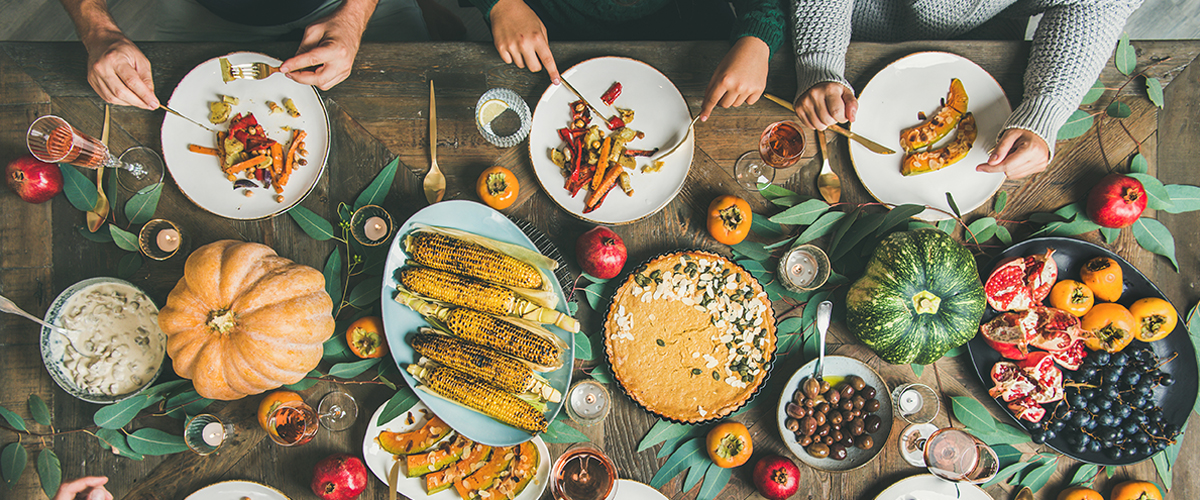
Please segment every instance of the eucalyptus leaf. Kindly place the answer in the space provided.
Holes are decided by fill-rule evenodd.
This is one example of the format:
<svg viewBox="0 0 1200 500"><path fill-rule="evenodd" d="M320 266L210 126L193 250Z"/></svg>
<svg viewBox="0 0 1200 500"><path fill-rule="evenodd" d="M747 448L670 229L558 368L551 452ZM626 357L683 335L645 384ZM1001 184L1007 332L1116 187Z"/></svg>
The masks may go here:
<svg viewBox="0 0 1200 500"><path fill-rule="evenodd" d="M1156 78L1150 77L1146 77L1147 96L1149 100L1159 108L1163 108L1164 104L1164 98L1163 87L1160 81Z"/></svg>
<svg viewBox="0 0 1200 500"><path fill-rule="evenodd" d="M45 448L39 453L36 466L39 477L40 484L44 493L50 498L54 498L61 484L62 474L62 470L60 461L56 454L49 448Z"/></svg>
<svg viewBox="0 0 1200 500"><path fill-rule="evenodd" d="M801 340L802 336L796 333L786 334L780 333L777 339L776 350L780 355L785 354L789 354L797 341Z"/></svg>
<svg viewBox="0 0 1200 500"><path fill-rule="evenodd" d="M94 435L99 440L106 445L116 455L124 457L133 460L139 461L144 459L143 455L132 450L128 445L125 434L117 430L111 429L98 429Z"/></svg>
<svg viewBox="0 0 1200 500"><path fill-rule="evenodd" d="M914 374L919 378L923 373L926 366L918 364L912 363L910 366Z"/></svg>
<svg viewBox="0 0 1200 500"><path fill-rule="evenodd" d="M946 192L945 195L952 212L958 217L962 219L962 215L954 199L952 194L950 192Z"/></svg>
<svg viewBox="0 0 1200 500"><path fill-rule="evenodd" d="M377 426L383 426L395 418L400 416L409 411L419 400L413 391L407 387L403 387L396 392L386 403L376 423Z"/></svg>
<svg viewBox="0 0 1200 500"><path fill-rule="evenodd" d="M0 405L0 417L3 417L10 427L18 431L28 431L23 418L16 413Z"/></svg>
<svg viewBox="0 0 1200 500"><path fill-rule="evenodd" d="M577 313L578 309L578 302L575 300L570 301L566 304L568 311L569 315L573 316Z"/></svg>
<svg viewBox="0 0 1200 500"><path fill-rule="evenodd" d="M332 226L329 222L312 211L300 205L296 205L287 211L287 212L308 235L312 238L318 241L324 241L336 237Z"/></svg>
<svg viewBox="0 0 1200 500"><path fill-rule="evenodd" d="M1073 236L1096 230L1101 227L1087 218L1085 214L1084 202L1078 202L1062 207L1054 213L1072 222L1051 222L1041 229L1032 234L1034 236Z"/></svg>
<svg viewBox="0 0 1200 500"><path fill-rule="evenodd" d="M590 338L583 332L574 332L574 359L588 361L594 358Z"/></svg>
<svg viewBox="0 0 1200 500"><path fill-rule="evenodd" d="M78 227L78 231L84 238L97 243L109 243L114 241L110 232L107 228L102 227L94 233L84 226Z"/></svg>
<svg viewBox="0 0 1200 500"><path fill-rule="evenodd" d="M1076 109L1068 118L1068 119L1059 130L1056 138L1059 142L1080 137L1087 133L1092 127L1094 122L1094 118L1092 114L1086 111Z"/></svg>
<svg viewBox="0 0 1200 500"><path fill-rule="evenodd" d="M168 398L164 406L168 410L166 416L182 419L190 415L194 415L198 414L214 402L214 400L201 397L194 389Z"/></svg>
<svg viewBox="0 0 1200 500"><path fill-rule="evenodd" d="M170 434L161 430L153 428L143 428L127 435L127 442L132 450L141 454L153 456L179 453L188 449L182 436Z"/></svg>
<svg viewBox="0 0 1200 500"><path fill-rule="evenodd" d="M1152 458L1157 473L1167 490L1171 489L1172 481L1172 474L1170 465L1167 462L1166 451L1155 454Z"/></svg>
<svg viewBox="0 0 1200 500"><path fill-rule="evenodd" d="M1029 487L1032 491L1037 492L1048 482L1050 478L1057 470L1057 457L1048 461L1044 464L1035 469L1021 479L1021 485Z"/></svg>
<svg viewBox="0 0 1200 500"><path fill-rule="evenodd" d="M680 491L685 493L691 491L691 489L697 486L705 477L709 469L708 467L698 466L694 466L689 469L682 487Z"/></svg>
<svg viewBox="0 0 1200 500"><path fill-rule="evenodd" d="M598 282L590 284L582 289L583 292L589 306L594 311L600 312L604 297L605 282Z"/></svg>
<svg viewBox="0 0 1200 500"><path fill-rule="evenodd" d="M152 219L157 208L162 191L162 183L158 183L150 186L154 188L144 193L139 191L129 198L124 207L126 217L130 225L140 225L144 224Z"/></svg>
<svg viewBox="0 0 1200 500"><path fill-rule="evenodd" d="M1088 464L1082 464L1073 476L1070 482L1072 486L1078 485L1087 486L1092 483L1096 474L1099 470L1099 466L1095 464L1086 463Z"/></svg>
<svg viewBox="0 0 1200 500"><path fill-rule="evenodd" d="M134 275L142 266L144 261L140 253L128 253L118 262L117 273L118 277L124 279L128 279Z"/></svg>
<svg viewBox="0 0 1200 500"><path fill-rule="evenodd" d="M690 427L686 425L674 423L660 418L651 428L639 443L638 447L635 451L639 453L670 439L685 435L689 432Z"/></svg>
<svg viewBox="0 0 1200 500"><path fill-rule="evenodd" d="M31 416L35 422L45 426L50 426L52 424L49 410L44 400L36 394L30 394L27 403Z"/></svg>
<svg viewBox="0 0 1200 500"><path fill-rule="evenodd" d="M981 431L994 432L996 429L996 422L983 404L972 398L967 396L951 397L954 416L967 427Z"/></svg>
<svg viewBox="0 0 1200 500"><path fill-rule="evenodd" d="M342 260L341 251L336 247L328 257L322 273L325 281L325 291L333 299L334 303L333 313L335 318L340 309L341 298L343 294L341 281L342 265Z"/></svg>
<svg viewBox="0 0 1200 500"><path fill-rule="evenodd" d="M323 343L323 350L322 361L326 361L336 363L355 359L356 357L350 349L347 343L345 336L338 333L346 330L343 328L339 328L335 331L334 335Z"/></svg>
<svg viewBox="0 0 1200 500"><path fill-rule="evenodd" d="M143 393L151 397L158 396L167 397L176 395L175 391L179 390L179 393L186 392L192 388L192 384L191 380L183 379L172 380L174 381L163 382L150 387Z"/></svg>
<svg viewBox="0 0 1200 500"><path fill-rule="evenodd" d="M1131 116L1133 110L1126 104L1119 101L1113 101L1106 109L1106 114L1113 118L1122 119Z"/></svg>
<svg viewBox="0 0 1200 500"><path fill-rule="evenodd" d="M311 387L317 383L317 377L321 377L322 373L315 369L311 371L303 378L296 383L284 385L283 387L289 390L297 392L305 390Z"/></svg>
<svg viewBox="0 0 1200 500"><path fill-rule="evenodd" d="M956 357L966 352L965 344L960 346L955 347L943 354L943 358L952 357Z"/></svg>
<svg viewBox="0 0 1200 500"><path fill-rule="evenodd" d="M84 212L93 210L98 202L98 194L96 186L91 180L72 165L59 163L59 167L63 177L63 190L69 202L77 209Z"/></svg>
<svg viewBox="0 0 1200 500"><path fill-rule="evenodd" d="M379 279L365 279L356 285L351 291L347 299L347 303L352 306L361 309L372 305L380 300L382 283Z"/></svg>
<svg viewBox="0 0 1200 500"><path fill-rule="evenodd" d="M1001 213L1006 207L1008 198L1006 191L998 191L994 204L993 210L997 213Z"/></svg>
<svg viewBox="0 0 1200 500"><path fill-rule="evenodd" d="M758 214L753 214L751 222L751 231L764 238L772 239L783 236L785 232L780 224L771 221L765 216Z"/></svg>
<svg viewBox="0 0 1200 500"><path fill-rule="evenodd" d="M748 272L757 279L761 280L765 277L770 278L766 276L769 272L759 261L745 259L736 261L736 263L740 265Z"/></svg>
<svg viewBox="0 0 1200 500"><path fill-rule="evenodd" d="M146 394L141 394L99 409L94 415L93 420L97 426L107 429L118 429L128 424L142 410L159 402L162 398L158 396L152 397Z"/></svg>
<svg viewBox="0 0 1200 500"><path fill-rule="evenodd" d="M1033 465L1036 462L1030 461L1016 463L1003 468L999 471L995 477L979 486L985 488L997 484L1021 472L1025 469Z"/></svg>
<svg viewBox="0 0 1200 500"><path fill-rule="evenodd" d="M399 163L399 157L397 157L384 166L368 186L359 194L354 203L354 211L362 207L368 205L381 205L384 201L392 185Z"/></svg>
<svg viewBox="0 0 1200 500"><path fill-rule="evenodd" d="M705 474L703 483L695 500L714 500L727 485L732 473L732 468L719 467L716 463L712 463Z"/></svg>
<svg viewBox="0 0 1200 500"><path fill-rule="evenodd" d="M703 438L698 437L685 442L673 453L651 479L650 486L656 489L660 489L668 482L682 471L708 461L708 457L703 444Z"/></svg>
<svg viewBox="0 0 1200 500"><path fill-rule="evenodd" d="M759 191L762 196L768 200L773 200L788 197L800 197L797 193L793 192L776 184L769 184Z"/></svg>
<svg viewBox="0 0 1200 500"><path fill-rule="evenodd" d="M1172 202L1172 206L1162 210L1174 214L1193 211L1200 210L1200 187L1189 185L1172 184L1163 186Z"/></svg>
<svg viewBox="0 0 1200 500"><path fill-rule="evenodd" d="M985 238L982 233L986 230L991 229L993 235L995 231L994 228L998 221L992 217L982 217L969 224L967 228L968 236L974 235L977 243L982 243L991 238Z"/></svg>
<svg viewBox="0 0 1200 500"><path fill-rule="evenodd" d="M882 236L900 224L910 220L915 216L925 210L924 205L910 204L902 204L891 208L887 213L880 225L875 231L875 234Z"/></svg>
<svg viewBox="0 0 1200 500"><path fill-rule="evenodd" d="M805 336L801 345L802 353L806 361L814 359L818 356L819 350L819 336L815 331L815 327L809 329L813 332L811 332Z"/></svg>
<svg viewBox="0 0 1200 500"><path fill-rule="evenodd" d="M1173 207L1173 203L1163 184L1156 177L1143 173L1130 173L1128 176L1138 180L1143 186L1148 195L1147 208L1158 210L1165 209Z"/></svg>
<svg viewBox="0 0 1200 500"><path fill-rule="evenodd" d="M1017 444L1026 443L1031 441L1029 434L1010 425L1002 423L994 422L995 427L992 431L985 430L971 429L972 433L987 444L993 446L1000 445Z"/></svg>
<svg viewBox="0 0 1200 500"><path fill-rule="evenodd" d="M770 221L781 224L802 225L813 224L819 217L830 209L830 205L822 200L816 199L810 199L786 210L769 218Z"/></svg>
<svg viewBox="0 0 1200 500"><path fill-rule="evenodd" d="M804 324L802 319L798 317L790 317L781 321L777 324L776 331L782 334L786 334L798 332L803 328Z"/></svg>
<svg viewBox="0 0 1200 500"><path fill-rule="evenodd" d="M1006 467L1011 464L1018 462L1023 454L1020 450L1008 444L991 445L996 454L1000 468Z"/></svg>
<svg viewBox="0 0 1200 500"><path fill-rule="evenodd" d="M835 231L829 242L830 247L833 248L838 246L841 240L849 230L857 221L862 211L862 207L857 207L839 222Z"/></svg>
<svg viewBox="0 0 1200 500"><path fill-rule="evenodd" d="M1098 77L1087 93L1086 93L1081 101L1081 105L1088 105L1097 101L1103 94L1106 88L1101 80Z"/></svg>
<svg viewBox="0 0 1200 500"><path fill-rule="evenodd" d="M339 219L343 222L349 222L353 214L348 206L343 203L340 203L337 208L337 212Z"/></svg>
<svg viewBox="0 0 1200 500"><path fill-rule="evenodd" d="M28 453L24 445L18 442L13 442L6 446L0 453L0 473L3 477L9 490L11 491L19 479L24 470L28 460Z"/></svg>
<svg viewBox="0 0 1200 500"><path fill-rule="evenodd" d="M1107 477L1111 479L1119 470L1120 469L1116 466L1107 466L1106 465L1105 470Z"/></svg>
<svg viewBox="0 0 1200 500"><path fill-rule="evenodd" d="M592 378L601 383L606 384L612 384L614 380L610 369L607 364L601 364L593 369L589 374Z"/></svg>
<svg viewBox="0 0 1200 500"><path fill-rule="evenodd" d="M840 244L834 245L829 255L831 260L838 260L858 244L864 237L875 232L883 222L887 214L870 214L860 217L855 224L851 231L841 238Z"/></svg>
<svg viewBox="0 0 1200 500"><path fill-rule="evenodd" d="M1136 173L1148 173L1148 163L1146 159L1142 154L1138 153L1131 158L1130 167L1131 172Z"/></svg>
<svg viewBox="0 0 1200 500"><path fill-rule="evenodd" d="M807 243L828 234L847 213L839 211L831 211L822 215L802 232L795 240L795 244L802 244Z"/></svg>
<svg viewBox="0 0 1200 500"><path fill-rule="evenodd" d="M782 197L770 199L770 202L775 205L787 209L801 203L810 198L800 195L791 195Z"/></svg>
<svg viewBox="0 0 1200 500"><path fill-rule="evenodd" d="M114 242L117 246L123 250L131 252L138 252L139 249L136 235L122 229L113 224L109 224L108 227Z"/></svg>
<svg viewBox="0 0 1200 500"><path fill-rule="evenodd" d="M1002 225L998 225L994 227L996 231L995 234L996 238L1001 241L1005 245L1012 245L1013 241L1012 237L1008 229Z"/></svg>
<svg viewBox="0 0 1200 500"><path fill-rule="evenodd" d="M336 364L330 367L328 374L331 376L346 379L350 379L359 375L378 364L383 358L370 358L357 361Z"/></svg>
<svg viewBox="0 0 1200 500"><path fill-rule="evenodd" d="M1127 76L1131 75L1136 67L1137 61L1136 51L1130 43L1129 37L1127 33L1122 33L1118 43L1114 57L1114 64L1121 73Z"/></svg>
<svg viewBox="0 0 1200 500"><path fill-rule="evenodd" d="M1047 224L1056 222L1069 223L1077 219L1077 212L1069 217L1062 216L1056 213L1044 213L1041 212L1030 214L1027 218L1029 222L1037 224ZM1067 208L1065 207L1058 209L1062 211Z"/></svg>
<svg viewBox="0 0 1200 500"><path fill-rule="evenodd" d="M610 281L610 279L606 279L598 278L587 273L581 273L582 277L583 276L593 283L606 283Z"/></svg>
<svg viewBox="0 0 1200 500"><path fill-rule="evenodd" d="M936 225L936 227L947 234L951 234L952 235L957 224L957 222L953 219L945 219L940 221Z"/></svg>
<svg viewBox="0 0 1200 500"><path fill-rule="evenodd" d="M1131 227L1133 235L1140 246L1151 252L1168 258L1178 273L1179 265L1175 256L1175 244L1172 234L1160 221L1146 217L1140 217Z"/></svg>
<svg viewBox="0 0 1200 500"><path fill-rule="evenodd" d="M590 442L590 438L577 429L561 420L557 419L550 423L546 430L541 435L542 439L547 443L571 443Z"/></svg>
<svg viewBox="0 0 1200 500"><path fill-rule="evenodd" d="M738 254L757 261L763 261L770 258L770 252L766 251L761 243L749 241L742 241L741 243L731 246L731 250Z"/></svg>

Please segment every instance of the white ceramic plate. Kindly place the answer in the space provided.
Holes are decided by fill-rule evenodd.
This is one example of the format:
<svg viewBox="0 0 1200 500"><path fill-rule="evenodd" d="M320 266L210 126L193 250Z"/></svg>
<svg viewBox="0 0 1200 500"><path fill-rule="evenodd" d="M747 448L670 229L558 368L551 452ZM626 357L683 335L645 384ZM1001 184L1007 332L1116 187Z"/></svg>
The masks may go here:
<svg viewBox="0 0 1200 500"><path fill-rule="evenodd" d="M253 500L289 500L286 495L274 488L255 482L235 480L216 483L200 489L188 496L185 500L242 500L246 498Z"/></svg>
<svg viewBox="0 0 1200 500"><path fill-rule="evenodd" d="M228 83L221 81L219 58L213 58L199 65L186 75L172 93L168 106L185 115L218 130L226 130L229 124L212 125L208 123L209 103L220 99L219 93L241 99L230 114L252 112L269 137L287 146L292 133L280 128L285 126L306 131L307 164L295 170L283 192L284 203L276 203L274 189L252 189L254 196L246 197L241 189L234 189L221 170L216 157L187 151L188 144L215 147L216 135L170 113L165 113L162 129L163 157L168 170L183 194L200 207L214 214L231 219L250 220L266 218L282 213L301 201L313 188L325 169L329 146L329 122L324 104L314 87L298 83L281 74L276 74L264 80L234 80ZM231 64L263 62L278 66L281 61L259 53L239 52L226 55ZM270 100L281 105L284 97L291 97L302 116L294 119L286 113L271 114L265 101Z"/></svg>
<svg viewBox="0 0 1200 500"><path fill-rule="evenodd" d="M940 479L930 474L922 474L906 478L891 485L877 496L874 500L992 500L991 496L977 486L969 483L951 482Z"/></svg>
<svg viewBox="0 0 1200 500"><path fill-rule="evenodd" d="M636 481L625 479L619 479L616 484L613 493L607 498L610 500L666 500L669 498L657 490L645 484Z"/></svg>
<svg viewBox="0 0 1200 500"><path fill-rule="evenodd" d="M385 330L392 356L410 387L416 387L417 381L403 369L418 360L418 356L408 343L407 338L421 327L430 326L424 318L408 307L394 301L396 286L395 272L406 263L408 257L402 249L403 237L418 224L455 228L498 240L523 246L536 251L536 247L522 231L501 213L479 203L461 200L453 200L434 204L416 213L399 227L391 244L385 267L382 285L382 314ZM423 390L415 390L417 396L452 428L474 441L492 446L511 446L531 439L531 433L500 422L479 412L467 408ZM542 374L552 386L565 394L570 383L574 335L553 325L544 326L564 341L569 348L563 354L565 361L562 368ZM566 313L566 301L558 281L548 272L543 270L544 277L550 281L559 300L557 310ZM548 403L547 420L552 421L564 403Z"/></svg>
<svg viewBox="0 0 1200 500"><path fill-rule="evenodd" d="M421 411L428 411L424 404L418 402L407 412L381 425L376 424L386 403L376 410L369 421L363 444L363 454L365 462L369 469L386 485L388 474L394 462L393 455L383 450L375 440L381 431L404 432L414 430L423 425L427 417ZM548 484L550 461L548 449L541 438L535 437L533 441L540 455L537 469L534 479L515 500L534 500L539 498ZM459 500L457 492L452 488L430 495L426 494L423 477L409 478L404 475L402 465L396 491L410 499ZM406 424L408 414L413 415L413 424Z"/></svg>
<svg viewBox="0 0 1200 500"><path fill-rule="evenodd" d="M882 202L896 204L923 204L952 212L944 194L949 191L963 214L980 206L994 195L1005 179L1004 173L979 173L974 168L987 160L990 149L1012 110L1003 90L991 75L973 62L958 55L940 52L920 52L901 58L881 70L861 91L857 116L852 126L854 132L899 152L892 155L880 155L851 140L849 148L853 165L864 186L873 197ZM899 143L899 131L920 123L918 112L933 115L946 95L952 78L960 78L969 97L968 110L975 115L978 132L974 145L965 159L938 171L906 177L900 174L900 165L904 155ZM918 217L931 221L949 218L948 214L926 209ZM953 132L934 146L943 146L955 136Z"/></svg>
<svg viewBox="0 0 1200 500"><path fill-rule="evenodd" d="M534 111L529 141L531 161L540 184L556 204L580 219L599 224L619 224L637 221L659 211L677 195L683 184L692 163L694 134L690 135L680 149L667 158L661 171L653 173L641 173L640 167L650 162L644 157L637 158L639 170L631 173L634 196L626 196L617 186L599 208L587 214L583 213L587 190L583 188L573 199L564 187L566 181L561 169L550 160L549 150L564 145L556 130L568 126L571 114L569 104L579 99L564 85L550 85L538 102ZM653 149L659 146L661 153L675 145L684 135L692 117L682 96L670 80L655 68L641 61L620 57L599 57L576 64L561 74L592 104L609 117L616 115L615 106L634 110L635 116L628 126L645 133L645 137L629 142L628 147L636 149ZM622 92L611 107L606 105L599 98L613 82L622 83ZM603 123L604 118L593 116L592 122L607 134L608 130Z"/></svg>
<svg viewBox="0 0 1200 500"><path fill-rule="evenodd" d="M786 383L777 407L777 424L782 440L793 455L806 464L818 470L830 472L842 472L856 469L868 463L882 451L888 439L893 421L892 405L889 388L876 372L863 362L849 357L828 355L824 358L823 377L835 387L839 381L834 377L842 378L852 375L857 375L863 378L866 383L877 390L876 398L880 403L880 409L875 414L879 416L882 422L879 430L870 434L874 440L874 446L866 451L855 447L847 448L847 457L843 460L835 460L831 458L815 458L808 454L795 439L794 434L785 428L785 422L788 417L785 410L786 404L791 401L802 380L813 375L815 367L816 360L810 361L796 371Z"/></svg>

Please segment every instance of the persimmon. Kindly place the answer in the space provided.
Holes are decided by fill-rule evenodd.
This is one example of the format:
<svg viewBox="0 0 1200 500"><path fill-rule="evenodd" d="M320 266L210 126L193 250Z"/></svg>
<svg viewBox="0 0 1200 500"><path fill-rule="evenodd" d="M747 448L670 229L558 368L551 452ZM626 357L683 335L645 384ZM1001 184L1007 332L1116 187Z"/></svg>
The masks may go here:
<svg viewBox="0 0 1200 500"><path fill-rule="evenodd" d="M1091 310L1081 318L1081 327L1093 334L1084 340L1087 347L1092 350L1104 350L1111 353L1119 352L1127 346L1135 337L1137 323L1130 311L1123 306L1113 303L1101 303L1095 305Z"/></svg>
<svg viewBox="0 0 1200 500"><path fill-rule="evenodd" d="M519 189L519 183L515 175L508 169L498 166L493 166L483 171L477 182L477 193L483 202L496 210L502 210L512 205L516 200Z"/></svg>
<svg viewBox="0 0 1200 500"><path fill-rule="evenodd" d="M729 195L724 195L718 197L711 202L708 208L707 227L711 236L719 242L728 245L736 245L744 240L750 229L753 215L747 202L743 199Z"/></svg>
<svg viewBox="0 0 1200 500"><path fill-rule="evenodd" d="M1110 494L1110 500L1163 500L1161 492L1154 483L1146 481L1133 480L1120 483L1115 486Z"/></svg>
<svg viewBox="0 0 1200 500"><path fill-rule="evenodd" d="M285 390L277 390L266 395L260 403L258 409L257 416L260 426L265 430L269 432L267 421L268 417L273 410L282 404L293 401L298 402L303 402L302 397L296 392Z"/></svg>
<svg viewBox="0 0 1200 500"><path fill-rule="evenodd" d="M1098 491L1082 486L1073 486L1061 491L1057 496L1057 500L1104 500L1103 496Z"/></svg>
<svg viewBox="0 0 1200 500"><path fill-rule="evenodd" d="M1151 342L1164 338L1174 330L1178 319L1177 312L1169 302L1163 299L1155 297L1147 297L1134 302L1129 309L1135 320L1135 328L1136 338L1144 342Z"/></svg>
<svg viewBox="0 0 1200 500"><path fill-rule="evenodd" d="M1081 281L1091 289L1097 299L1108 302L1116 302L1123 293L1123 273L1119 264L1113 259L1106 257L1095 257L1084 264L1080 271Z"/></svg>
<svg viewBox="0 0 1200 500"><path fill-rule="evenodd" d="M1072 280L1061 280L1053 286L1049 295L1050 306L1063 310L1077 317L1082 317L1094 306L1094 295L1091 289L1082 283Z"/></svg>
<svg viewBox="0 0 1200 500"><path fill-rule="evenodd" d="M351 351L359 358L380 358L388 352L388 348L381 317L375 316L366 316L355 321L348 327L345 335L347 343Z"/></svg>
<svg viewBox="0 0 1200 500"><path fill-rule="evenodd" d="M737 467L746 463L752 454L752 444L749 432L745 425L738 422L726 422L716 426L707 434L706 443L706 449L709 456L716 465L723 468L730 468Z"/></svg>

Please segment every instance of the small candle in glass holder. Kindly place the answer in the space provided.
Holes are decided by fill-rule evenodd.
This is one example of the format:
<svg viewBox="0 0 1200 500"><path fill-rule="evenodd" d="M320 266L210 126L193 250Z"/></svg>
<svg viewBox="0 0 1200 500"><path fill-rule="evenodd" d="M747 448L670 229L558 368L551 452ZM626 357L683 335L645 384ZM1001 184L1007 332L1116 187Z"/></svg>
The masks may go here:
<svg viewBox="0 0 1200 500"><path fill-rule="evenodd" d="M178 231L172 228L166 228L159 231L155 239L156 244L161 251L168 253L174 252L180 246L180 236Z"/></svg>
<svg viewBox="0 0 1200 500"><path fill-rule="evenodd" d="M812 245L800 245L791 248L785 256L780 259L777 271L782 278L783 284L789 289L795 291L807 291L816 289L825 284L829 275L829 265L828 258L820 248Z"/></svg>
<svg viewBox="0 0 1200 500"><path fill-rule="evenodd" d="M194 452L200 455L208 455L214 452L230 437L234 435L235 430L233 425L224 423L214 414L199 414L188 419L184 427L184 441L186 446Z"/></svg>
<svg viewBox="0 0 1200 500"><path fill-rule="evenodd" d="M223 426L218 422L213 422L206 424L202 430L202 438L204 442L210 446L219 446L224 439L225 433Z"/></svg>
<svg viewBox="0 0 1200 500"><path fill-rule="evenodd" d="M365 220L364 231L365 236L372 241L376 241L386 236L388 231L386 222L381 217L375 216Z"/></svg>
<svg viewBox="0 0 1200 500"><path fill-rule="evenodd" d="M138 242L139 248L143 255L155 260L165 260L176 254L182 246L184 237L182 232L176 224L166 219L154 219L145 223L138 234Z"/></svg>
<svg viewBox="0 0 1200 500"><path fill-rule="evenodd" d="M392 217L381 207L377 205L366 205L353 212L350 219L351 233L355 240L364 246L371 247L381 245L387 241L393 230Z"/></svg>
<svg viewBox="0 0 1200 500"><path fill-rule="evenodd" d="M603 385L593 380L583 380L573 385L569 390L567 396L567 404L568 416L573 420L585 425L591 425L601 422L607 415L611 406L611 397Z"/></svg>

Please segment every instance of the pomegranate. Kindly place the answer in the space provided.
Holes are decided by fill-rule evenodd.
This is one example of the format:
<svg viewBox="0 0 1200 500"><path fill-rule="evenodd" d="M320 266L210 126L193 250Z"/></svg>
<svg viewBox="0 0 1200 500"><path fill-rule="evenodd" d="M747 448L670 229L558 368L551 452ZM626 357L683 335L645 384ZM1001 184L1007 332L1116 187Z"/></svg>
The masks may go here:
<svg viewBox="0 0 1200 500"><path fill-rule="evenodd" d="M1085 347L1086 341L1080 337L1066 349L1052 352L1055 362L1064 368L1072 371L1078 370L1086 354Z"/></svg>
<svg viewBox="0 0 1200 500"><path fill-rule="evenodd" d="M314 466L311 487L312 491L323 500L354 500L366 489L367 481L367 475L365 466L362 460L357 457L346 454L335 454L321 460Z"/></svg>
<svg viewBox="0 0 1200 500"><path fill-rule="evenodd" d="M1038 320L1037 325L1029 342L1031 346L1050 351L1060 351L1068 348L1083 335L1091 334L1081 329L1078 317L1060 309L1039 306L1032 309L1037 316Z"/></svg>
<svg viewBox="0 0 1200 500"><path fill-rule="evenodd" d="M1046 410L1039 404L1031 398L1027 397L1017 401L1010 402L1007 406L1017 418L1024 419L1031 422L1037 423L1045 416Z"/></svg>
<svg viewBox="0 0 1200 500"><path fill-rule="evenodd" d="M1054 249L1047 249L1046 254L1021 257L1011 257L1000 262L989 276L985 286L985 295L989 305L997 311L1022 311L1040 304L1049 294L1057 278L1057 265L1052 256Z"/></svg>
<svg viewBox="0 0 1200 500"><path fill-rule="evenodd" d="M14 160L7 165L6 172L6 181L10 189L26 202L37 204L47 201L63 191L63 177L58 165L42 162L29 155L25 155Z"/></svg>
<svg viewBox="0 0 1200 500"><path fill-rule="evenodd" d="M1001 354L1005 359L1024 360L1029 355L1028 346L1029 338L1036 330L1038 316L1035 311L1022 311L1020 312L1007 312L999 315L987 323L981 325L980 332L987 344Z"/></svg>
<svg viewBox="0 0 1200 500"><path fill-rule="evenodd" d="M753 468L752 479L757 491L763 496L771 500L780 500L785 499L795 494L798 488L800 471L791 459L778 455L769 455L760 459Z"/></svg>
<svg viewBox="0 0 1200 500"><path fill-rule="evenodd" d="M990 373L994 385L988 392L994 398L999 398L1006 402L1023 399L1038 388L1014 362L1000 361L995 364Z"/></svg>
<svg viewBox="0 0 1200 500"><path fill-rule="evenodd" d="M1086 209L1088 218L1101 226L1108 228L1122 228L1130 226L1141 216L1147 205L1148 197L1143 185L1137 179L1121 174L1114 173L1106 176L1089 192Z"/></svg>
<svg viewBox="0 0 1200 500"><path fill-rule="evenodd" d="M599 279L610 279L616 277L621 271L626 261L627 255L626 248L621 238L608 227L598 226L580 236L576 243L576 257L584 272Z"/></svg>

